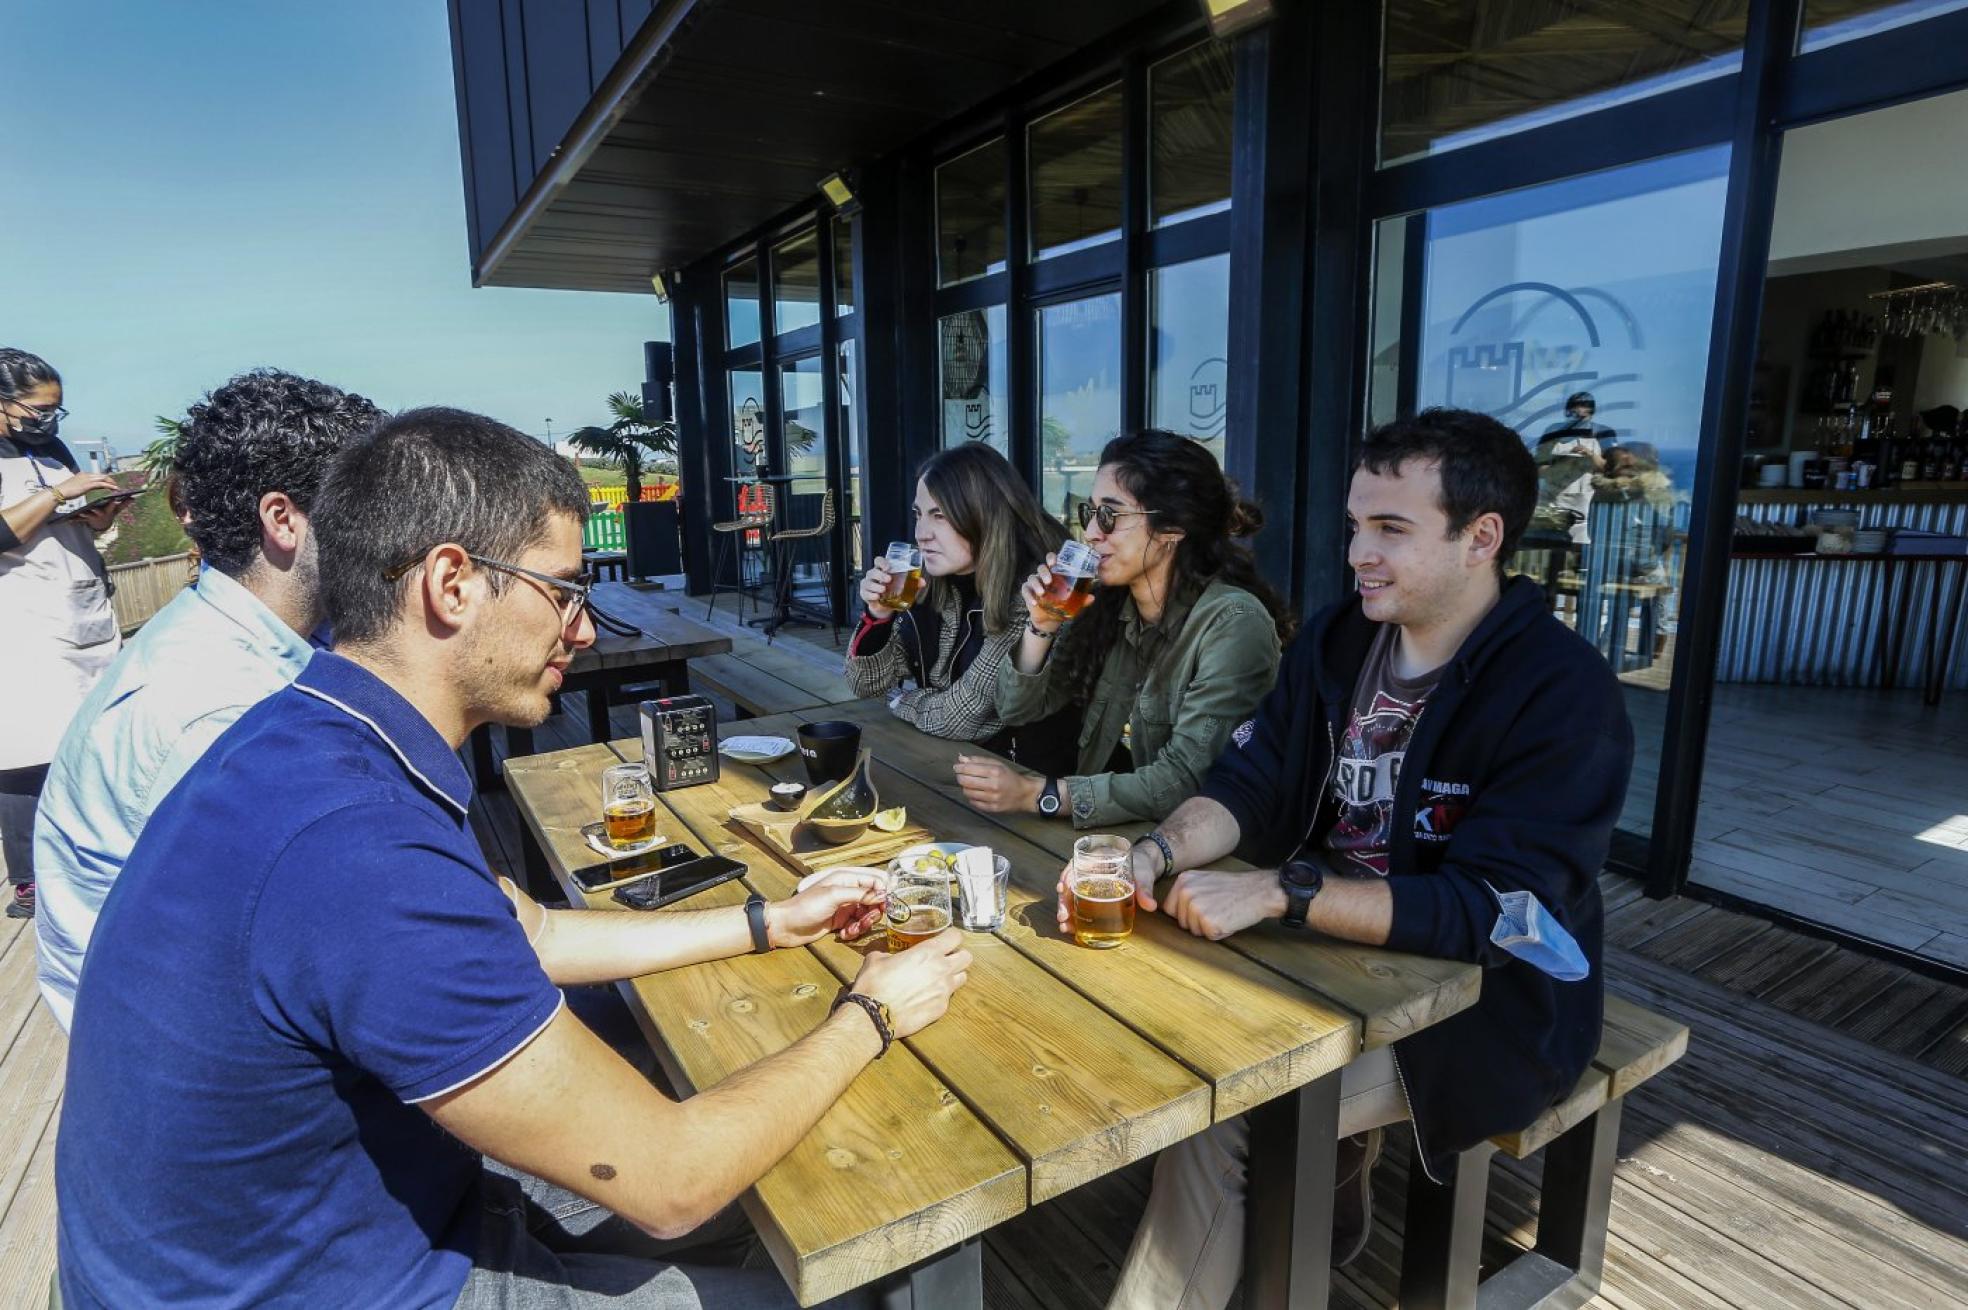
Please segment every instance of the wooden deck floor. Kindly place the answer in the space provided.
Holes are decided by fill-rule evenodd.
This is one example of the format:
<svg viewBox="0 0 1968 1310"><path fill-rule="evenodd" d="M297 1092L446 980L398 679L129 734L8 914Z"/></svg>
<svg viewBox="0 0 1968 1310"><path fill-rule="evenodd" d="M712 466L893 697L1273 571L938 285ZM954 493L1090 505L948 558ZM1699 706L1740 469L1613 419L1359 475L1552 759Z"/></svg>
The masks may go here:
<svg viewBox="0 0 1968 1310"><path fill-rule="evenodd" d="M1632 882L1607 876L1610 988L1689 1023L1695 1032L1687 1058L1627 1099L1602 1306L1644 1308L1813 1306L1934 1307L1968 1304L1962 1289L1968 1258L1968 992L1756 919L1691 900L1647 902ZM53 1147L65 1042L33 990L33 934L16 920L0 921L0 1307L42 1305L53 1256ZM986 1240L986 1304L997 1310L1093 1310L1102 1305L1143 1205L1148 1171L1138 1167L1101 1180L992 1232ZM1367 1254L1337 1280L1335 1306L1394 1306L1407 1149L1395 1133L1378 1185L1379 1219ZM1536 1162L1498 1164L1486 1256L1496 1262L1530 1241ZM517 821L508 799L492 792L474 804L472 819L493 864L518 873ZM580 743L586 719L576 696L538 735L539 750ZM617 732L630 735L632 710L617 710Z"/></svg>

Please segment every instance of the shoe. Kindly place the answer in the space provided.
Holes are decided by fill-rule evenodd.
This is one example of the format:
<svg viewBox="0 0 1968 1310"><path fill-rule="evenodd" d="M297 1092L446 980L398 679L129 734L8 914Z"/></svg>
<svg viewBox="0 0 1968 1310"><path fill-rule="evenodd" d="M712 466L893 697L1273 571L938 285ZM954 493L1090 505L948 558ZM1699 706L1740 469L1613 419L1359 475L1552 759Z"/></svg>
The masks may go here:
<svg viewBox="0 0 1968 1310"><path fill-rule="evenodd" d="M1335 1170L1334 1213L1330 1264L1335 1268L1347 1266L1364 1251L1372 1230L1373 1199L1371 1174L1382 1148L1383 1132L1379 1128L1340 1140Z"/></svg>
<svg viewBox="0 0 1968 1310"><path fill-rule="evenodd" d="M12 898L7 905L5 913L7 918L27 920L35 918L36 900L34 883L15 885Z"/></svg>

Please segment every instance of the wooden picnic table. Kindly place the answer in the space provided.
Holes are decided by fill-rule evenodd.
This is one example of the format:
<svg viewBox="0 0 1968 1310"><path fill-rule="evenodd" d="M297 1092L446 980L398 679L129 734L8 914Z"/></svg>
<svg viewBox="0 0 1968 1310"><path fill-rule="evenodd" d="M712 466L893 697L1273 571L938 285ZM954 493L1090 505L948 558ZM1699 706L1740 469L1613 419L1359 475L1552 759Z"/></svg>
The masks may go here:
<svg viewBox="0 0 1968 1310"><path fill-rule="evenodd" d="M642 683L659 683L665 696L689 692L688 661L732 651L732 639L675 612L682 594L627 583L609 582L596 585L592 594L595 607L602 613L642 629L640 634L622 636L597 628L596 642L575 654L564 677L561 693L586 692L590 741L605 742L610 736L610 696L625 686ZM501 783L493 767L488 725L474 733L471 744L477 784L483 790L495 790ZM506 727L508 759L533 754L532 729Z"/></svg>
<svg viewBox="0 0 1968 1310"><path fill-rule="evenodd" d="M790 735L804 718L847 718L863 724L884 806L900 804L939 838L987 844L1010 859L1013 872L1006 924L996 933L969 933L975 964L946 1016L868 1068L801 1144L746 1194L745 1206L777 1266L803 1305L879 1280L908 1282L917 1306L979 1306L982 1297L978 1235L989 1227L1232 1116L1252 1112L1251 1216L1247 1225L1246 1304L1258 1308L1325 1304L1340 1071L1361 1052L1458 1012L1476 999L1477 969L1312 937L1254 931L1220 944L1193 937L1162 915L1138 915L1133 936L1117 950L1086 951L1058 932L1053 887L1075 834L1065 822L979 814L962 803L948 764L964 745L921 737L875 699L732 724L726 732ZM858 950L830 939L805 949L748 955L648 976L621 985L667 1073L686 1094L714 1083L812 1030L859 965ZM599 771L616 760L641 758L637 739L508 761L508 779L528 834L573 903L618 910L608 896L581 894L568 870L594 861L579 832L593 818ZM805 778L797 753L763 768L724 762L719 782L663 794L666 837L742 860L748 886L773 899L791 894L797 874L727 818L730 808L764 798L770 781ZM742 902L746 888L727 883L685 902L693 908Z"/></svg>

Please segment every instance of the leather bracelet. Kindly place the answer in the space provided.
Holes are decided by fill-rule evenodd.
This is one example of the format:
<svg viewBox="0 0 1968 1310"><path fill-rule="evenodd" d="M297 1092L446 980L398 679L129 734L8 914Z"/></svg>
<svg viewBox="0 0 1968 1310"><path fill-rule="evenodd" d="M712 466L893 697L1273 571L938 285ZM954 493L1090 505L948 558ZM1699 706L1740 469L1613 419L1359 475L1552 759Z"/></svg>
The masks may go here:
<svg viewBox="0 0 1968 1310"><path fill-rule="evenodd" d="M766 922L766 900L760 893L754 892L746 900L744 907L753 943L754 954L767 954L772 949Z"/></svg>
<svg viewBox="0 0 1968 1310"><path fill-rule="evenodd" d="M1057 630L1049 632L1040 630L1028 620L1028 632L1033 636L1045 641L1051 641L1057 634Z"/></svg>
<svg viewBox="0 0 1968 1310"><path fill-rule="evenodd" d="M881 1004L872 998L858 992L843 992L834 1002L832 1009L837 1010L843 1005L852 1004L863 1010L874 1025L881 1042L880 1049L875 1058L879 1059L887 1053L894 1040L893 1032L884 1016Z"/></svg>

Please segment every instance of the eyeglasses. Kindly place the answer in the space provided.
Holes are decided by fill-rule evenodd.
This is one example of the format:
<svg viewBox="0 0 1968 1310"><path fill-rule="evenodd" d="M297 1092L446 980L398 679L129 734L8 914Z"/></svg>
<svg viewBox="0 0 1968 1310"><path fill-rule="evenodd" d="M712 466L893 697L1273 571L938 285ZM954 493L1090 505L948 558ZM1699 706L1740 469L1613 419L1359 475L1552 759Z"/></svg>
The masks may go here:
<svg viewBox="0 0 1968 1310"><path fill-rule="evenodd" d="M18 400L8 399L6 403L21 411L22 417L49 420L59 423L68 417L70 412L64 406L58 405L51 407L37 407Z"/></svg>
<svg viewBox="0 0 1968 1310"><path fill-rule="evenodd" d="M1078 506L1078 517L1080 526L1083 531L1096 522L1103 534L1112 534L1116 529L1120 518L1134 516L1155 516L1159 511L1137 510L1118 510L1109 505L1083 501Z"/></svg>
<svg viewBox="0 0 1968 1310"><path fill-rule="evenodd" d="M564 629L576 623L583 611L591 606L595 578L590 574L582 574L571 580L557 577L530 569L468 552L466 557L480 566L514 575L542 584L558 595L557 605ZM386 571L382 575L385 581L396 582L424 563L425 555L421 554Z"/></svg>

